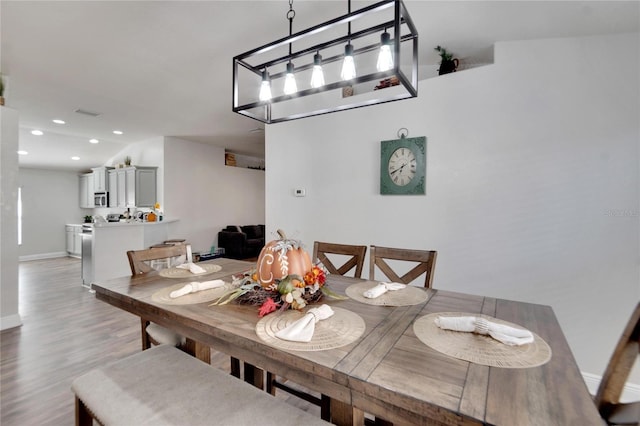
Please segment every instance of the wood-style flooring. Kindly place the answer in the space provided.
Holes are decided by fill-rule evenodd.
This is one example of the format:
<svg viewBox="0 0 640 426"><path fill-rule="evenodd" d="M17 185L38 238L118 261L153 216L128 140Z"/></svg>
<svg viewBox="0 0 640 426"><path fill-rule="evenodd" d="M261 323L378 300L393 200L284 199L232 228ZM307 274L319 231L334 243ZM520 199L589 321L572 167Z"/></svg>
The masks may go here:
<svg viewBox="0 0 640 426"><path fill-rule="evenodd" d="M81 285L81 261L73 258L59 258L21 262L19 268L20 297L19 312L24 325L0 333L0 424L4 426L53 425L74 425L74 400L70 387L73 379L93 368L141 350L139 318L133 315L95 299L94 295ZM319 416L319 408L280 391L276 397ZM228 371L229 367L229 356L212 350L212 365Z"/></svg>

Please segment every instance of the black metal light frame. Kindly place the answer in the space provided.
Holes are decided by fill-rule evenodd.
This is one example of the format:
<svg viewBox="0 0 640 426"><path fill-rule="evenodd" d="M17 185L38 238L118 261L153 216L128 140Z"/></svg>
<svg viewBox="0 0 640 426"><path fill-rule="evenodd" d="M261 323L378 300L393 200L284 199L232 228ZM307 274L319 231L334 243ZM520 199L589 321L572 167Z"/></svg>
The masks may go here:
<svg viewBox="0 0 640 426"><path fill-rule="evenodd" d="M349 13L233 57L233 111L268 124L297 119L410 98L417 97L418 63L418 35L417 30L402 0L384 0L377 3ZM239 105L239 67L245 68L261 80L264 70L293 60L335 46L344 44L372 34L384 32L388 28L394 28L394 36L391 41L394 61L394 66L390 71L368 73L349 81L337 81L318 88L308 88L289 95L279 95L268 101L256 101ZM386 95L385 90L379 90L378 96L373 99L357 100L358 96L353 96L353 102L328 108L323 108L281 116L274 116L272 105L281 102L288 101L367 82L385 79L396 76L406 92ZM352 22L379 12L390 7L394 8L393 19L385 21L355 32L296 51L291 51L288 55L251 65L248 60L282 46L291 44L317 34L330 28ZM401 68L401 43L412 43L412 58L410 75L406 75ZM355 56L380 48L380 43L376 43L354 49ZM295 64L296 72L311 69L314 64L312 60L305 64ZM344 59L344 55L334 55L323 59L323 65ZM284 72L271 74L272 79L284 77ZM403 24L408 33L401 34Z"/></svg>

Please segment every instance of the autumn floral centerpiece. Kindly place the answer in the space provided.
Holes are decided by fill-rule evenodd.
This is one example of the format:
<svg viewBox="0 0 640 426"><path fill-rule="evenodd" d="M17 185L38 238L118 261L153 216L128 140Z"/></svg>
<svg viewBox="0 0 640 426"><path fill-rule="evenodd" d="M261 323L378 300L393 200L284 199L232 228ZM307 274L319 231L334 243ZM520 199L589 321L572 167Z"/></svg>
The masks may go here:
<svg viewBox="0 0 640 426"><path fill-rule="evenodd" d="M212 304L221 305L232 301L243 304L250 304L259 306L259 316L261 317L277 310L295 309L301 310L308 304L317 302L325 295L335 298L343 298L325 287L327 272L321 263L312 264L309 254L304 249L300 241L293 239L288 239L282 230L278 230L279 239L268 242L261 251L255 269L247 273L234 277L234 289L224 295Z"/></svg>

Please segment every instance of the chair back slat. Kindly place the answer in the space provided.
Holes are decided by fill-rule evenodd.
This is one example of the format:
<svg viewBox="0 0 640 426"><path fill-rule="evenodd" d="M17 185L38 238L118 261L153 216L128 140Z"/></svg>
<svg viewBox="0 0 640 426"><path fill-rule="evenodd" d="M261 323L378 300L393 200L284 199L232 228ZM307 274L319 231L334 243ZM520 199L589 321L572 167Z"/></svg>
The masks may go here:
<svg viewBox="0 0 640 426"><path fill-rule="evenodd" d="M184 256L185 261L189 261L188 256L191 249L189 244L178 244L139 250L131 250L127 252L132 275L144 274L156 270L147 262L158 260L169 259Z"/></svg>
<svg viewBox="0 0 640 426"><path fill-rule="evenodd" d="M398 282L408 284L425 273L425 278L424 287L431 288L433 280L437 251L429 251L421 250L371 246L370 251L370 261L369 280L375 280L375 271L377 267L387 279L393 282ZM385 260L395 260L418 263L404 275L399 276Z"/></svg>
<svg viewBox="0 0 640 426"><path fill-rule="evenodd" d="M331 274L345 275L355 268L354 277L361 278L367 246L330 243L315 241L314 245L313 260L319 260L324 265ZM333 262L326 254L332 254L349 257L341 266L337 267L334 263L339 261L335 257Z"/></svg>
<svg viewBox="0 0 640 426"><path fill-rule="evenodd" d="M597 392L594 401L603 418L607 419L611 412L620 401L620 397L626 382L635 364L640 352L640 301L632 314L616 346L604 373Z"/></svg>

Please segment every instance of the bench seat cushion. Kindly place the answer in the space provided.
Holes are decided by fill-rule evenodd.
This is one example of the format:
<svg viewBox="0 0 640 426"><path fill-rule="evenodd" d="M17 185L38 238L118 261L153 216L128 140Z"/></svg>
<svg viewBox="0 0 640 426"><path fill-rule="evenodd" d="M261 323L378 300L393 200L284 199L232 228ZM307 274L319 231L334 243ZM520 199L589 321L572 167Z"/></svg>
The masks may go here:
<svg viewBox="0 0 640 426"><path fill-rule="evenodd" d="M262 391L171 346L161 345L135 354L111 364L91 371L73 381L72 390L102 425L235 425L326 425L327 423Z"/></svg>

